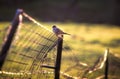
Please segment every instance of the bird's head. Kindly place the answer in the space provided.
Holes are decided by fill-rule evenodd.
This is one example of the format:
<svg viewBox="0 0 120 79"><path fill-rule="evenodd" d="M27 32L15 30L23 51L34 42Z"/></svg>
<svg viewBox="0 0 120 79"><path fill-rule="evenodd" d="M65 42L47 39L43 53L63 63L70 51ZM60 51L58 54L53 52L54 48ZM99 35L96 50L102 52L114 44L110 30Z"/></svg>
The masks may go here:
<svg viewBox="0 0 120 79"><path fill-rule="evenodd" d="M52 28L56 28L56 25L53 25Z"/></svg>

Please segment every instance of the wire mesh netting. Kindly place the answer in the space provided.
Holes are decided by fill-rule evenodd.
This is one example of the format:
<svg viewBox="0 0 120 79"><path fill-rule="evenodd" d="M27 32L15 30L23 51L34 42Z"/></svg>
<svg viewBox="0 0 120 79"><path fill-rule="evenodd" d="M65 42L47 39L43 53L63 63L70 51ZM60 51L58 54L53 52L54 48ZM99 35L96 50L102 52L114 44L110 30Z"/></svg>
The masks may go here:
<svg viewBox="0 0 120 79"><path fill-rule="evenodd" d="M52 48L54 48L57 42L57 38L52 32L45 28L44 28L37 24L29 20L31 19L27 18L24 17L23 23L19 26L15 35L9 51L7 55L6 59L2 68L2 71L0 72L2 77L7 78L12 78L14 75L14 77L23 78L21 79L25 78L42 79L53 78L54 76L54 70L52 69L43 68L41 67L43 64L50 65L54 67L55 61L56 51Z"/></svg>

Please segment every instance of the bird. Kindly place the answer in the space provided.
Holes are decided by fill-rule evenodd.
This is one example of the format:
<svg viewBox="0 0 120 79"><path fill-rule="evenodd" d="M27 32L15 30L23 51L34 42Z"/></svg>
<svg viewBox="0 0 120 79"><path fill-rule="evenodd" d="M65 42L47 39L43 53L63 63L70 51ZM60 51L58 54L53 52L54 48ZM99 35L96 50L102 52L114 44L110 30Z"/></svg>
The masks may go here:
<svg viewBox="0 0 120 79"><path fill-rule="evenodd" d="M59 36L57 37L64 35L62 34L70 35L72 34L69 34L65 32L64 32L55 25L53 25L52 28L53 31L56 36Z"/></svg>

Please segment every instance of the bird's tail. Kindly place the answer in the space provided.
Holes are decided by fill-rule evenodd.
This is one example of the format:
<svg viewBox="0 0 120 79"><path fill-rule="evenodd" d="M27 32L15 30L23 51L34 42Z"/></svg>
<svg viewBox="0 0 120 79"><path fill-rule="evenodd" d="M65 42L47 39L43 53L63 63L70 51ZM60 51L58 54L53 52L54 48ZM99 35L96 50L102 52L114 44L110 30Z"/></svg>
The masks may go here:
<svg viewBox="0 0 120 79"><path fill-rule="evenodd" d="M70 35L72 34L66 33L63 34Z"/></svg>

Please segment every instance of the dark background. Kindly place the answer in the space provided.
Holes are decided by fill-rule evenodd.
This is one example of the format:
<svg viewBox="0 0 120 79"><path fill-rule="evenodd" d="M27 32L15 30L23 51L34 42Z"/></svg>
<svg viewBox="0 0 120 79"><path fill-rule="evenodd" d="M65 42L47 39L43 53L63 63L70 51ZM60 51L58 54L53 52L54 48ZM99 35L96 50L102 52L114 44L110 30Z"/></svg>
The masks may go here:
<svg viewBox="0 0 120 79"><path fill-rule="evenodd" d="M30 15L42 21L51 22L71 22L88 23L97 23L101 24L102 23L107 24L120 25L120 0L0 0L0 21L10 21L12 20L15 13L16 9L21 8Z"/></svg>

